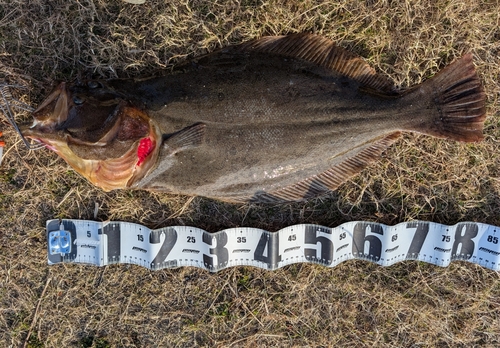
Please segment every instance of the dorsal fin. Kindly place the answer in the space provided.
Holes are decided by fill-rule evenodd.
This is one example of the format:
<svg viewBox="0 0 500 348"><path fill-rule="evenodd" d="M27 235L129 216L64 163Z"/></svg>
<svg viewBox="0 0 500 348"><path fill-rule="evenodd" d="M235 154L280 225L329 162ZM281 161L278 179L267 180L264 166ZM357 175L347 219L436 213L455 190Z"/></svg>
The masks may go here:
<svg viewBox="0 0 500 348"><path fill-rule="evenodd" d="M248 201L258 203L262 202L269 203L278 203L294 201L299 201L315 197L331 190L334 190L341 184L351 177L358 173L368 165L378 159L384 150L398 139L401 133L395 132L373 143L353 156L339 163L321 174L310 177L297 183L284 188L269 192L259 192Z"/></svg>
<svg viewBox="0 0 500 348"><path fill-rule="evenodd" d="M334 42L327 38L307 33L303 33L284 36L273 36L265 37L244 43L235 47L239 49L281 55L305 60L353 79L357 81L361 84L372 89L385 92L394 92L394 84L387 78L383 75L379 74L360 57L340 47L336 46Z"/></svg>

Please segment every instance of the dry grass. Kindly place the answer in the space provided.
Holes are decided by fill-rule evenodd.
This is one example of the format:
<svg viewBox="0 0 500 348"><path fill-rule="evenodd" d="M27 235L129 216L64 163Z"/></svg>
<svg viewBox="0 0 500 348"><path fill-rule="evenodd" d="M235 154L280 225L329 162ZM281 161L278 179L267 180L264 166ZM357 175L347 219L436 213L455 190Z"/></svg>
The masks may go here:
<svg viewBox="0 0 500 348"><path fill-rule="evenodd" d="M472 51L489 100L484 143L464 145L408 134L387 152L382 160L328 196L302 204L271 206L224 204L201 198L180 197L140 192L100 192L77 175L60 159L48 151L28 152L3 118L0 121L8 152L0 169L0 339L4 346L57 347L253 346L442 347L500 346L500 274L469 264L456 262L446 269L415 262L404 262L385 269L362 261L345 263L333 269L312 265L295 265L273 272L244 267L228 269L214 275L189 268L151 272L139 267L122 265L103 268L68 265L46 266L44 220L57 217L92 218L96 202L100 207L98 219L128 220L154 227L181 224L197 226L210 231L242 225L275 230L294 223L315 223L334 226L349 220L371 220L391 224L416 218L451 224L468 219L500 225L500 120L499 115L500 73L500 1L426 0L402 1L239 0L148 1L142 6L119 1L91 0L0 0L0 80L27 85L28 91L16 91L19 98L35 106L56 81L91 75L100 78L146 75L212 49L264 35L309 31L323 34L365 57L376 69L391 76L401 87L418 83L467 51ZM29 114L17 114L18 122L29 120Z"/></svg>

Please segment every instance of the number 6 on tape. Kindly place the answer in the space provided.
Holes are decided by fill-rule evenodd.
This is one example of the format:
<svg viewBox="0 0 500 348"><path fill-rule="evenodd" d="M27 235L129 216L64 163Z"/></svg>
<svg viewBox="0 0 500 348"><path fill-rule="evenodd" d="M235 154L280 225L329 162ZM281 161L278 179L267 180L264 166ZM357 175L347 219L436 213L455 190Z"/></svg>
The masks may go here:
<svg viewBox="0 0 500 348"><path fill-rule="evenodd" d="M85 263L100 266L118 263L136 264L152 270L186 266L193 266L215 272L228 267L246 265L272 270L294 263L307 262L333 267L346 260L355 259L367 260L385 267L404 260L418 260L445 267L455 260L468 261L496 271L500 271L500 228L482 223L464 222L451 226L421 221L413 221L391 226L370 222L357 221L345 223L335 228L309 224L293 225L274 232L248 227L226 229L215 233L210 233L198 228L183 226L175 226L152 230L138 224L123 222L101 222L68 219L68 220L47 220L48 261L50 265L63 262Z"/></svg>

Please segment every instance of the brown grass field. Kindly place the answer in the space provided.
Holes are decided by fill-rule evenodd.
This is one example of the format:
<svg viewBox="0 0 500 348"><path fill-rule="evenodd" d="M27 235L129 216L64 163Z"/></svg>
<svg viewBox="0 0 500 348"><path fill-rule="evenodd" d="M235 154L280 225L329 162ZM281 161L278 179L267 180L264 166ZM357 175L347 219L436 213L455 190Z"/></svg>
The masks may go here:
<svg viewBox="0 0 500 348"><path fill-rule="evenodd" d="M118 265L102 268L71 264L47 266L45 220L55 218L94 219L94 205L99 204L98 220L120 220L140 223L152 228L174 225L191 225L213 232L229 227L250 226L274 231L295 223L314 223L332 227L351 220L367 220L390 224L417 219L452 224L462 221L478 221L500 226L500 23L499 0L369 0L365 1L275 0L148 0L141 6L115 0L0 0L0 81L27 86L12 92L25 102L35 107L51 89L55 81L86 77L102 78L143 76L214 49L258 37L307 31L324 35L365 58L378 71L392 78L398 86L406 87L420 82L465 53L471 51L487 94L487 117L483 143L465 144L408 133L385 153L382 159L329 195L303 203L279 205L234 205L206 199L135 191L102 192L75 173L64 161L48 150L28 151L5 118L0 115L0 127L7 145L0 171L0 347L246 347L269 346L298 347L500 347L500 274L466 262L455 262L447 268L411 261L384 268L365 261L348 261L332 269L310 264L297 264L272 272L249 267L234 267L214 274L191 267L153 272L137 266ZM19 124L31 120L27 111L15 114Z"/></svg>

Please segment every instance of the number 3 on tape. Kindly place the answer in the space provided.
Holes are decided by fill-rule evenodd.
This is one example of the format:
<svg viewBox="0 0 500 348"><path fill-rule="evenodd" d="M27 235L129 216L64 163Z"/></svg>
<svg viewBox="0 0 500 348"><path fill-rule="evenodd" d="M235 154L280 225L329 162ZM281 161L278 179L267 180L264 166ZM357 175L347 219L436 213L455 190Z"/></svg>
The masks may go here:
<svg viewBox="0 0 500 348"><path fill-rule="evenodd" d="M496 271L500 271L500 227L479 223L465 222L450 226L430 222L414 221L391 226L370 222L359 221L346 223L334 228L308 224L290 226L275 232L252 228L233 228L213 233L189 226L175 226L152 230L141 225L125 222L101 222L68 219L70 220L47 220L48 260L50 265L63 262L85 263L100 266L118 263L136 264L152 270L186 266L193 266L215 272L228 267L246 265L272 270L294 263L307 262L333 267L346 260L355 259L367 260L385 267L404 260L418 260L445 267L455 260L468 261Z"/></svg>

